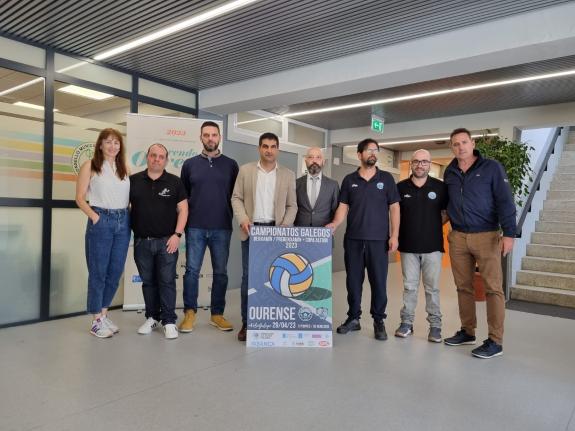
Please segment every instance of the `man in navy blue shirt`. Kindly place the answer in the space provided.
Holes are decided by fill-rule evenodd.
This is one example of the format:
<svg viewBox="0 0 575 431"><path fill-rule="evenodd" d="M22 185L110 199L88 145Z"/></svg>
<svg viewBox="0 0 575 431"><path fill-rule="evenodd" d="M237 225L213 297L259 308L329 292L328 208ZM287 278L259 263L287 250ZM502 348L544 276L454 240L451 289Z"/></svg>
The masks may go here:
<svg viewBox="0 0 575 431"><path fill-rule="evenodd" d="M189 332L193 330L196 318L199 283L199 276L206 248L210 250L213 275L211 298L211 315L210 324L223 331L231 331L234 327L224 317L225 299L228 283L227 266L232 228L232 211L230 199L239 168L234 160L222 154L219 147L221 137L218 123L207 121L202 124L200 137L203 147L202 153L185 161L181 171L181 178L188 196L189 213L186 231L186 269L184 277L184 289L183 293L185 316L179 327L180 332Z"/></svg>
<svg viewBox="0 0 575 431"><path fill-rule="evenodd" d="M444 340L445 344L453 346L468 344L475 344L476 315L473 279L476 263L481 274L486 291L488 337L481 346L471 351L473 356L486 359L501 355L505 312L505 300L502 283L501 255L506 256L512 249L516 232L516 210L510 186L505 171L498 161L483 158L475 148L475 144L468 129L460 128L453 131L450 137L451 147L455 157L445 170L444 181L447 186L449 199L447 211L453 229L448 236L450 257L454 279L457 288L461 328L454 336ZM500 234L500 227L504 234Z"/></svg>
<svg viewBox="0 0 575 431"><path fill-rule="evenodd" d="M400 220L399 194L393 177L387 172L378 169L376 165L379 148L377 141L366 138L357 145L357 155L361 165L359 169L345 177L342 183L340 195L340 202L332 222L326 226L335 230L347 216L347 227L344 239L344 256L346 271L346 286L348 294L348 319L336 329L338 333L343 334L361 329L360 323L362 287L366 268L372 292L370 312L373 318L375 339L386 340L387 336L384 324L387 301L386 284L388 265L388 252L396 251L398 247L399 224Z"/></svg>

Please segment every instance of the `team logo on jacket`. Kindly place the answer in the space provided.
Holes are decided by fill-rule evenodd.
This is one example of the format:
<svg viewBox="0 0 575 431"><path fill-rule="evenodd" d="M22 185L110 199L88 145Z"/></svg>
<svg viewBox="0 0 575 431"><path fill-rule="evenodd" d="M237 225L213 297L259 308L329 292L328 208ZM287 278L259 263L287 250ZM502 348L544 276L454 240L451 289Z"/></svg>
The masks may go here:
<svg viewBox="0 0 575 431"><path fill-rule="evenodd" d="M384 183L382 182L378 182L376 185L379 190L382 190L384 187Z"/></svg>
<svg viewBox="0 0 575 431"><path fill-rule="evenodd" d="M437 196L435 192L432 191L428 193L428 198L432 200L436 199Z"/></svg>

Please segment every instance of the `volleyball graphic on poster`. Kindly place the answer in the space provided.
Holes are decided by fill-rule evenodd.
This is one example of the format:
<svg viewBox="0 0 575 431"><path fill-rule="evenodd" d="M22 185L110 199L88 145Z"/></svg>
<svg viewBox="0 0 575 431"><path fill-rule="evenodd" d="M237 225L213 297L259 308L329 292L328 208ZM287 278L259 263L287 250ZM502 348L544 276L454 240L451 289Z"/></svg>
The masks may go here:
<svg viewBox="0 0 575 431"><path fill-rule="evenodd" d="M271 286L276 292L285 297L298 297L309 289L313 280L313 270L311 265L303 256L293 253L286 253L277 257L273 262L269 270L269 277Z"/></svg>

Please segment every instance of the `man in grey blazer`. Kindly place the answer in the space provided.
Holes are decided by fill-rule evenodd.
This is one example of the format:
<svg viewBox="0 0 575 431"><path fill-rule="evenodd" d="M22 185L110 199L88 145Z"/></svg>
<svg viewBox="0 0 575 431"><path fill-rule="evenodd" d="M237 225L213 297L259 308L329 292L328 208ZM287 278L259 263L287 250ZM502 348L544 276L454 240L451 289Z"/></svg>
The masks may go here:
<svg viewBox="0 0 575 431"><path fill-rule="evenodd" d="M298 210L294 224L296 226L307 226L322 227L331 222L338 206L339 186L337 182L324 175L322 171L325 161L323 154L320 148L316 147L310 147L306 154L305 161L308 173L296 180L296 193Z"/></svg>
<svg viewBox="0 0 575 431"><path fill-rule="evenodd" d="M248 288L249 238L249 230L251 225L277 226L288 226L293 224L297 211L297 205L295 189L295 174L291 170L279 165L276 161L279 150L279 139L275 134L267 132L261 135L259 139L259 161L246 164L241 166L236 180L231 200L234 215L241 227L242 267L241 300L242 327L238 334L238 341L246 341L247 304Z"/></svg>

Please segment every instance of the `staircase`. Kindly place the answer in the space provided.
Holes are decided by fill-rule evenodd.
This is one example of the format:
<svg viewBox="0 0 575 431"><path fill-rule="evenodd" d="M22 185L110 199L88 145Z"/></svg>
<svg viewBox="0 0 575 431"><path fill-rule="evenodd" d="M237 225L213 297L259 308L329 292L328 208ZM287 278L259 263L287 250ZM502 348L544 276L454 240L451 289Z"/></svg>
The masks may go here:
<svg viewBox="0 0 575 431"><path fill-rule="evenodd" d="M527 247L527 254L522 260L521 270L517 272L516 284L511 290L511 298L531 302L556 305L575 308L575 136L573 132L569 135L569 144L565 145L563 153L538 221L536 223L536 228L531 237L531 242Z"/></svg>

